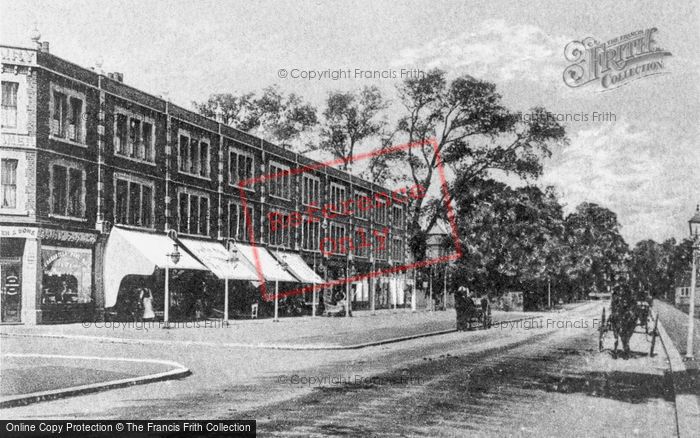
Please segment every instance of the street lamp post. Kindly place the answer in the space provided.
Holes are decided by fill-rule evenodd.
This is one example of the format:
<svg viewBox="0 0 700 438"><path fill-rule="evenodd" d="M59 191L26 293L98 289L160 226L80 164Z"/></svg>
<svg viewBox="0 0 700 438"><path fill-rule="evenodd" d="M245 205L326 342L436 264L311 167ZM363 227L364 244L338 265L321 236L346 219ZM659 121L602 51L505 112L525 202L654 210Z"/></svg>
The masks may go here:
<svg viewBox="0 0 700 438"><path fill-rule="evenodd" d="M351 285L350 278L355 274L351 274L351 269L353 269L353 255L349 250L346 260L346 317L350 317L350 304L351 300L350 299Z"/></svg>
<svg viewBox="0 0 700 438"><path fill-rule="evenodd" d="M375 316L375 310L376 290L375 277L370 275L369 282L369 288L370 288L369 292L370 302L371 314ZM375 271L375 263L374 254L370 252L370 261L372 273L376 272Z"/></svg>
<svg viewBox="0 0 700 438"><path fill-rule="evenodd" d="M449 265L444 265L444 269L445 269L444 273L443 292L443 310L447 312L447 278L448 272L447 270Z"/></svg>
<svg viewBox="0 0 700 438"><path fill-rule="evenodd" d="M179 251L177 242L175 241L173 244L173 252L165 254L166 258L165 269L165 283L164 290L165 294L164 305L164 327L169 329L169 311L170 301L169 278L169 264L170 264L168 259L172 260L173 265L177 265L181 257L181 253ZM176 240L177 238L177 234L175 230L171 230L168 234L171 239Z"/></svg>
<svg viewBox="0 0 700 438"><path fill-rule="evenodd" d="M394 278L394 274L392 271L390 274L389 284L393 291L392 293L393 307L394 312L396 312L397 308L397 297L396 282ZM392 270L393 270L394 263L392 258L390 257L389 256L388 263L391 271Z"/></svg>
<svg viewBox="0 0 700 438"><path fill-rule="evenodd" d="M692 257L690 298L688 318L688 332L686 352L686 359L691 360L694 358L693 346L694 328L694 315L695 307L696 285L696 277L698 253L700 253L700 205L697 206L695 215L689 220L689 227L692 240Z"/></svg>
<svg viewBox="0 0 700 438"><path fill-rule="evenodd" d="M233 240L229 240L227 245L228 249L229 256L226 263L233 264L239 261L237 248L236 248ZM229 279L225 277L225 285L224 308L224 320L228 325L229 315Z"/></svg>
<svg viewBox="0 0 700 438"><path fill-rule="evenodd" d="M312 317L316 317L317 295L318 290L317 289L315 284L312 291ZM314 252L313 257L313 269L315 273L317 270L316 255Z"/></svg>

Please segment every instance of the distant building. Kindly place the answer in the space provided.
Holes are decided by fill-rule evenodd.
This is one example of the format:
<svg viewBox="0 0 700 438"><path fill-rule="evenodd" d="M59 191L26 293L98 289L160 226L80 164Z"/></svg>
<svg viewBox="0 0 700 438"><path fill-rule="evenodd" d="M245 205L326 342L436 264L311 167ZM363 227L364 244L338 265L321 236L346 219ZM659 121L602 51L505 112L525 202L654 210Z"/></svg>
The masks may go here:
<svg viewBox="0 0 700 438"><path fill-rule="evenodd" d="M420 294L417 296L418 300L417 307L425 307L430 308L430 290L432 287L432 296L439 309L443 307L443 301L446 297L446 308L454 308L454 294L449 293L445 294L446 290L452 290L454 285L449 285L449 269L445 270L449 265L446 261L429 267L429 274L428 285L424 284L425 294ZM454 252L454 245L449 237L448 227L443 223L438 221L428 231L426 237L426 259L433 259L445 256ZM425 298L421 295L427 294L427 302L424 303Z"/></svg>
<svg viewBox="0 0 700 438"><path fill-rule="evenodd" d="M674 288L674 296L675 306L681 309L686 309L689 307L690 299L690 293L691 289L690 285L691 281L691 272L685 272L675 281ZM700 311L700 275L696 282L695 303L696 311Z"/></svg>

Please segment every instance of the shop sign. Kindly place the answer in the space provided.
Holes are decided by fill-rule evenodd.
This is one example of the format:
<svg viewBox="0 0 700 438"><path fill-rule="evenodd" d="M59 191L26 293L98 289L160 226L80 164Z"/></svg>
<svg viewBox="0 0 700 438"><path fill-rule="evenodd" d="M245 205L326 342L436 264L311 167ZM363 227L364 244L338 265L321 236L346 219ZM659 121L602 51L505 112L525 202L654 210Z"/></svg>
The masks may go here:
<svg viewBox="0 0 700 438"><path fill-rule="evenodd" d="M39 229L39 235L42 239L53 240L69 243L84 244L93 245L96 241L98 237L94 234L77 232L52 229Z"/></svg>
<svg viewBox="0 0 700 438"><path fill-rule="evenodd" d="M0 226L0 238L4 237L7 238L29 238L36 239L38 236L38 229L30 227L10 226Z"/></svg>

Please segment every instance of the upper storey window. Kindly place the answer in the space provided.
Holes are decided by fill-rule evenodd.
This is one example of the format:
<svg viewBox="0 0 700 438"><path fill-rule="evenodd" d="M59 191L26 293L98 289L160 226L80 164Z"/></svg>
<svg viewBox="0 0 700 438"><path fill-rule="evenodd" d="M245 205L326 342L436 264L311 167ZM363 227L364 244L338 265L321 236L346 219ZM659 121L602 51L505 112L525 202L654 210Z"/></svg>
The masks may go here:
<svg viewBox="0 0 700 438"><path fill-rule="evenodd" d="M136 160L151 163L155 162L155 123L153 119L137 115L120 108L115 108L114 144L115 154Z"/></svg>
<svg viewBox="0 0 700 438"><path fill-rule="evenodd" d="M50 119L50 135L54 138L81 144L85 144L86 130L84 111L85 107L85 94L56 85L53 85L51 90L50 101L51 118Z"/></svg>
<svg viewBox="0 0 700 438"><path fill-rule="evenodd" d="M210 142L205 138L199 138L184 130L179 130L179 152L178 156L179 164L179 172L200 177L210 178L210 170Z"/></svg>
<svg viewBox="0 0 700 438"><path fill-rule="evenodd" d="M2 81L2 128L17 128L18 112L18 96L19 84L18 82Z"/></svg>

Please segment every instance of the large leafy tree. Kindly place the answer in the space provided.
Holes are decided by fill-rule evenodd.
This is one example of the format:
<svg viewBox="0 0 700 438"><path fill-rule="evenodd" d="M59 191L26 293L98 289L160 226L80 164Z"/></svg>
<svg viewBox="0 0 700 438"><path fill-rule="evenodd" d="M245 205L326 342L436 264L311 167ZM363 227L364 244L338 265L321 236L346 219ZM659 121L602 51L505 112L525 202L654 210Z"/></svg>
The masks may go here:
<svg viewBox="0 0 700 438"><path fill-rule="evenodd" d="M213 94L204 102L193 104L200 114L212 118L221 118L224 123L237 129L261 135L268 140L290 148L293 143L307 134L318 124L317 109L310 104L305 102L301 97L293 93L286 95L276 86L269 86L258 96L253 93L233 94L229 93Z"/></svg>
<svg viewBox="0 0 700 438"><path fill-rule="evenodd" d="M331 153L336 158L344 159L343 169L347 171L349 164L349 158L355 154L357 147L362 141L381 134L386 122L381 116L381 112L386 109L388 104L376 86L362 88L359 92L346 92L336 91L329 93L326 102L326 108L323 113L324 119L320 134L321 139L320 148ZM381 173L371 175L381 177Z"/></svg>
<svg viewBox="0 0 700 438"><path fill-rule="evenodd" d="M464 253L463 257L456 261L454 269L455 280L454 284L467 285L474 289L496 295L509 290L526 290L537 293L542 300L547 279L556 274L554 270L560 268L561 246L564 235L564 222L562 209L551 187L543 191L533 186L514 188L491 179L469 179L461 174L455 181L454 187L457 224Z"/></svg>
<svg viewBox="0 0 700 438"><path fill-rule="evenodd" d="M430 145L409 149L405 161L409 179L429 190L439 165L438 154L466 183L487 177L494 171L503 171L525 179L538 177L542 171L542 159L550 155L552 145L566 141L564 128L551 118L543 108L534 108L529 117L521 117L504 106L494 84L465 75L448 82L445 71L433 70L420 77L408 79L399 88L399 95L407 113L398 121L398 130L411 143L433 138L437 140L437 149ZM431 228L442 213L440 208L424 209L425 199L418 199L411 205L409 230L414 237ZM448 194L443 192L439 203L449 202Z"/></svg>
<svg viewBox="0 0 700 438"><path fill-rule="evenodd" d="M613 284L615 274L627 270L629 247L620 233L620 226L615 213L608 209L594 203L585 202L576 207L575 211L565 218L567 244L569 248L569 256L570 268L568 273L572 294L578 298L582 298L591 292L606 292Z"/></svg>
<svg viewBox="0 0 700 438"><path fill-rule="evenodd" d="M685 278L690 269L692 257L692 246L690 238L678 242L672 238L660 243L650 240L639 241L631 252L630 267L630 282L643 293L657 298L673 296L675 286L677 281Z"/></svg>

